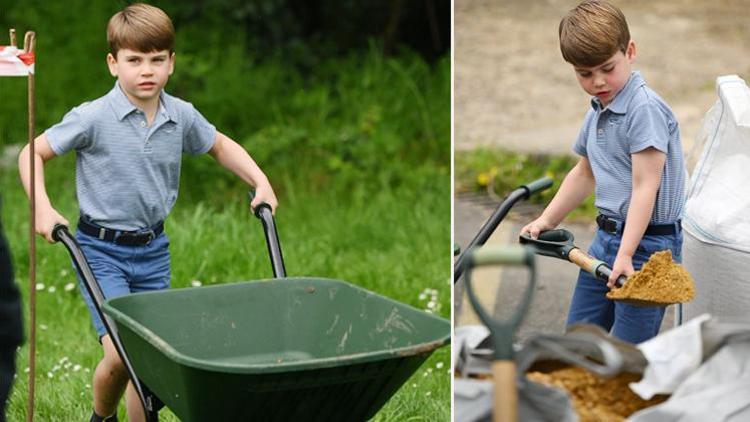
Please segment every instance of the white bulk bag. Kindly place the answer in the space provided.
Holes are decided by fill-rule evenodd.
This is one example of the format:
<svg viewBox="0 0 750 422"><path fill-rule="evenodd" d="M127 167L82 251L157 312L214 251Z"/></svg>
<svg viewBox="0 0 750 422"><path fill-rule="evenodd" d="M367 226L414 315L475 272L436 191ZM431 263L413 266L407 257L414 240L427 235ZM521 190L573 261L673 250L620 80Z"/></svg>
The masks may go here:
<svg viewBox="0 0 750 422"><path fill-rule="evenodd" d="M701 148L700 156L694 166L688 188L683 223L685 233L683 249L683 264L696 280L696 298L683 306L683 316L686 320L705 313L731 320L750 320L750 90L744 80L735 75L717 77L717 91L719 99L706 115L695 148Z"/></svg>

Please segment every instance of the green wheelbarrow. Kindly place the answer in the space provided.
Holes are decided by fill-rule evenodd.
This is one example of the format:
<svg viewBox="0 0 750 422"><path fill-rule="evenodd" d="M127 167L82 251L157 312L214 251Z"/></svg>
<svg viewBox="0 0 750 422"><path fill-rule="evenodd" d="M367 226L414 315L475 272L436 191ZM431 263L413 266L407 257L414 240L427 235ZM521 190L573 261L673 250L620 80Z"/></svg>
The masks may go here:
<svg viewBox="0 0 750 422"><path fill-rule="evenodd" d="M284 278L133 294L105 301L77 243L64 226L55 227L54 234L68 249L126 366L150 420L158 420L158 410L162 403L184 421L248 420L279 421L362 421L371 418L435 350L450 342L450 322L342 281L310 277ZM263 224L274 273L279 278L286 274L270 206L263 204L255 209Z"/></svg>

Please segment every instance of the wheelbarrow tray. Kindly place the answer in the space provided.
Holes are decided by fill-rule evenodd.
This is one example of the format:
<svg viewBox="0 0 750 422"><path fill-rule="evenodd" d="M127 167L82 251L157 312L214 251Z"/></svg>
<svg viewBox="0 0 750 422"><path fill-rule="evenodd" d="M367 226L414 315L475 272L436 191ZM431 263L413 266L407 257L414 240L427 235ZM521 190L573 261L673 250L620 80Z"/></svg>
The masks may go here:
<svg viewBox="0 0 750 422"><path fill-rule="evenodd" d="M183 421L227 420L365 420L371 418L432 353L450 340L450 323L446 320L341 281L315 278L285 278L133 294L106 301L103 306L104 312L114 319L118 333L137 376Z"/></svg>

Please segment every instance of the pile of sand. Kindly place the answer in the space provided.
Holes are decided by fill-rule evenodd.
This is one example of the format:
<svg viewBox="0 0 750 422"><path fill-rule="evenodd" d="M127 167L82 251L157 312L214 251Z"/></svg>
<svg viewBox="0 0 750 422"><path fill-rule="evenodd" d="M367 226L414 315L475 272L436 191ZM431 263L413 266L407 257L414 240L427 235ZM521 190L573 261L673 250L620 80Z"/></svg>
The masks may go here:
<svg viewBox="0 0 750 422"><path fill-rule="evenodd" d="M692 300L695 295L695 288L693 279L683 266L673 262L670 249L654 253L639 271L630 276L621 288L614 289L607 293L606 297L610 299L629 299L663 303L682 303Z"/></svg>
<svg viewBox="0 0 750 422"><path fill-rule="evenodd" d="M623 373L611 378L600 378L584 369L576 367L566 367L548 373L536 372L527 372L527 378L535 382L563 389L569 393L574 408L581 422L618 421L623 421L629 416L639 410L656 405L666 400L668 396L658 395L649 400L643 400L629 389L628 384L639 380L642 375L631 373Z"/></svg>

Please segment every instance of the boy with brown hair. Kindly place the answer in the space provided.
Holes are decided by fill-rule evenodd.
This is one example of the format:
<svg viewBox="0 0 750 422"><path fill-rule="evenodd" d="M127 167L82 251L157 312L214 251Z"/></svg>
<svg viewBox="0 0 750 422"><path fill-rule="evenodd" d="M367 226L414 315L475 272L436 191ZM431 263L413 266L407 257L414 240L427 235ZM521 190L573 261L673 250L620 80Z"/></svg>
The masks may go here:
<svg viewBox="0 0 750 422"><path fill-rule="evenodd" d="M553 229L593 191L599 215L596 219L599 229L588 253L611 265L613 270L608 283L604 284L585 271L580 272L568 314L567 325L578 323L593 323L611 331L614 336L633 343L645 341L658 333L665 308L645 308L611 301L604 296L620 275L629 275L642 266L652 253L669 248L675 260L681 261L682 234L680 220L684 203L685 170L678 123L670 108L645 82L639 72L630 70L636 56L636 46L630 35L625 17L618 8L606 1L588 0L579 4L562 19L559 26L560 49L565 60L572 65L580 86L593 98L573 148L580 160L564 179L558 192L539 218L522 228L521 232L536 238L541 231Z"/></svg>
<svg viewBox="0 0 750 422"><path fill-rule="evenodd" d="M174 69L174 29L170 18L160 9L144 4L132 4L116 14L109 21L107 35L110 48L107 63L111 74L117 78L114 88L105 96L72 109L60 122L35 139L37 209L36 218L37 232L51 242L54 224L68 224L67 220L53 208L44 187L43 163L70 150L76 150L76 182L80 213L76 237L106 297L111 298L134 292L169 288L170 279L169 242L164 231L164 222L177 198L182 153L198 154L209 153L217 162L237 175L257 192L250 207L266 202L275 210L278 201L266 176L243 148L227 136L217 131L191 104L167 94L163 89ZM82 292L91 312L92 321L103 346L104 356L97 366L93 378L93 421L116 421L117 405L127 384L126 404L130 421L144 420L143 410L133 387L129 385L126 370L96 313L88 293L82 288ZM29 151L28 144L19 155L19 169L24 188L30 190Z"/></svg>

